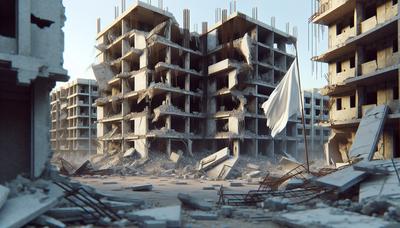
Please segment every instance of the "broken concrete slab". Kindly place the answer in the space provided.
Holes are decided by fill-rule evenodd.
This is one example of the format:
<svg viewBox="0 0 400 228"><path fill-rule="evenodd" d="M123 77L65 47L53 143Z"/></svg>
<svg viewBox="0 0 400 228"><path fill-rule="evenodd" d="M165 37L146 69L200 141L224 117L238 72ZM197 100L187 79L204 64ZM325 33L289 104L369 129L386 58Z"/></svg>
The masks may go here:
<svg viewBox="0 0 400 228"><path fill-rule="evenodd" d="M275 197L274 197L266 199L262 204L262 206L264 209L268 209L272 211L281 211L286 209L289 203L289 200L285 198Z"/></svg>
<svg viewBox="0 0 400 228"><path fill-rule="evenodd" d="M107 193L102 192L98 191L93 192L93 194L96 198L104 199L103 198L111 201L122 202L127 202L136 204L137 207L141 206L145 204L145 201L142 199L133 198L119 195Z"/></svg>
<svg viewBox="0 0 400 228"><path fill-rule="evenodd" d="M400 159L394 159L392 163L392 160L382 160L366 161L362 161L355 164L353 166L354 169L359 171L363 171L373 175L380 174L389 174L395 172L395 166L397 170L400 170Z"/></svg>
<svg viewBox="0 0 400 228"><path fill-rule="evenodd" d="M354 170L351 166L332 173L320 178L316 179L315 182L319 184L324 186L336 188L339 192L343 192L347 190L360 182L367 177L367 173L360 171Z"/></svg>
<svg viewBox="0 0 400 228"><path fill-rule="evenodd" d="M34 192L36 193L18 196L7 200L3 207L0 211L0 227L21 227L25 225L37 217L43 214L47 211L53 207L60 201L64 194L62 190L58 186L51 184L48 188L49 191L46 194L39 191Z"/></svg>
<svg viewBox="0 0 400 228"><path fill-rule="evenodd" d="M223 180L227 178L231 173L239 158L234 156L229 158L207 172L207 176L218 180Z"/></svg>
<svg viewBox="0 0 400 228"><path fill-rule="evenodd" d="M45 227L58 228L65 228L66 226L64 223L56 219L45 215L41 215L32 222L33 224Z"/></svg>
<svg viewBox="0 0 400 228"><path fill-rule="evenodd" d="M129 220L135 221L139 221L143 222L147 220L163 220L167 222L167 227L181 227L181 206L168 206L170 207L165 207L149 209L133 212L127 213L126 216Z"/></svg>
<svg viewBox="0 0 400 228"><path fill-rule="evenodd" d="M77 169L76 170L73 174L74 175L81 175L90 173L93 169L91 162L88 160L86 161Z"/></svg>
<svg viewBox="0 0 400 228"><path fill-rule="evenodd" d="M0 210L7 200L8 196L10 192L9 188L8 188L4 186L0 185Z"/></svg>
<svg viewBox="0 0 400 228"><path fill-rule="evenodd" d="M198 220L216 220L218 219L218 215L216 213L204 212L200 211L196 211L191 214L191 216L192 218Z"/></svg>
<svg viewBox="0 0 400 228"><path fill-rule="evenodd" d="M368 227L373 227L380 228L387 227L393 224L380 218L367 216L352 212L349 212L338 208L326 207L327 208L322 208L307 210L284 213L282 213L277 216L273 218L273 221L285 226L294 227L300 227L304 228L313 227L339 227L343 228Z"/></svg>
<svg viewBox="0 0 400 228"><path fill-rule="evenodd" d="M202 159L199 164L198 170L206 170L213 167L217 165L223 161L229 158L230 152L229 148L227 147L217 151L217 152Z"/></svg>
<svg viewBox="0 0 400 228"><path fill-rule="evenodd" d="M365 114L361 120L351 147L348 154L351 159L355 158L359 158L367 160L372 160L374 155L376 146L383 129L387 114L389 109L387 105L380 105L375 107L368 110Z"/></svg>
<svg viewBox="0 0 400 228"><path fill-rule="evenodd" d="M399 186L400 184L398 179L396 173L392 173L386 176L379 175L377 176L371 176L360 184L359 197L359 202L364 202L364 201L380 197L400 199L400 190Z"/></svg>
<svg viewBox="0 0 400 228"><path fill-rule="evenodd" d="M187 194L180 193L179 192L177 196L180 201L181 201L182 205L183 206L191 209L198 210L208 211L212 210L212 204L206 202L200 199L198 199Z"/></svg>
<svg viewBox="0 0 400 228"><path fill-rule="evenodd" d="M134 191L152 191L153 187L153 185L149 184L145 184L147 185L139 185L127 187L124 189L128 189Z"/></svg>

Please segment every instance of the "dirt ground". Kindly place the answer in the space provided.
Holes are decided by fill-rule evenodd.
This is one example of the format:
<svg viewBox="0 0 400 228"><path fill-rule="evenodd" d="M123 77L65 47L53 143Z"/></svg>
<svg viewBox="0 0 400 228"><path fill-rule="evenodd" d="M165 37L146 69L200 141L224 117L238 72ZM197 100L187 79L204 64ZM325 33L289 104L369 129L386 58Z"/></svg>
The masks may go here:
<svg viewBox="0 0 400 228"><path fill-rule="evenodd" d="M109 193L116 195L132 198L144 199L146 202L146 206L150 208L155 207L171 206L181 204L177 197L177 193L186 193L214 204L217 206L218 196L217 191L219 188L215 187L215 190L203 190L203 187L217 186L223 185L228 188L228 191L240 192L244 193L250 190L257 189L258 186L254 184L248 184L244 181L234 181L235 183L239 182L243 183L243 186L235 187L230 187L230 181L214 181L194 179L179 179L168 177L138 176L96 176L86 176L73 178L76 180L93 187L102 192ZM267 214L263 209L259 209L255 208L235 208L234 216L230 219L219 216L219 219L215 221L196 221L189 216L192 211L183 209L182 215L183 227L222 227L226 228L231 227L281 227L269 221L255 221L249 217L260 215L262 216ZM138 185L143 185L145 184L153 184L153 190L146 192L136 192L125 188Z"/></svg>

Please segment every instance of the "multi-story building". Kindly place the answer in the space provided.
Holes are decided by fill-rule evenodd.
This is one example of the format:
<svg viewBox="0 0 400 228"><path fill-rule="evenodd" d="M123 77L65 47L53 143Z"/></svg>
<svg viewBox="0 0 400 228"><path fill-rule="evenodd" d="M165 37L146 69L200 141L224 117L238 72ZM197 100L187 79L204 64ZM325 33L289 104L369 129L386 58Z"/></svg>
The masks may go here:
<svg viewBox="0 0 400 228"><path fill-rule="evenodd" d="M0 113L0 164L1 168L0 177L0 184L11 180L20 174L33 178L39 178L46 167L50 154L49 137L49 94L57 81L68 81L67 71L63 67L63 55L64 45L62 28L65 20L64 9L61 0L26 1L22 0L2 0L0 10L0 105L2 109Z"/></svg>
<svg viewBox="0 0 400 228"><path fill-rule="evenodd" d="M309 153L310 159L315 160L324 160L325 153L324 152L324 146L328 139L330 135L330 129L323 124L328 121L329 117L328 115L329 109L329 97L321 95L318 89L311 89L309 90L304 90L303 92L304 115L305 125L306 130L305 131ZM303 156L305 148L304 141L304 137L303 130L304 128L302 123L298 123L297 128L299 140L298 149L299 156ZM301 113L299 113L298 116L299 121L301 121Z"/></svg>
<svg viewBox="0 0 400 228"><path fill-rule="evenodd" d="M329 63L329 84L324 90L324 94L331 96L329 117L332 130L328 148L328 161L341 162L347 159L344 152L348 151L354 139L357 128L366 111L372 107L383 104L388 105L390 110L377 150L379 155L388 158L399 155L399 89L399 5L397 0L371 0L367 1L355 0L321 0L319 10L311 17L314 23L329 26L329 48L324 54L314 57L314 60Z"/></svg>
<svg viewBox="0 0 400 228"><path fill-rule="evenodd" d="M295 152L297 148L297 118L291 119L286 130L279 135L274 141L271 137L261 106L283 77L294 59L286 50L286 46L295 41L295 37L238 12L228 15L225 10L220 21L210 28L203 22L203 34L190 33L190 11L184 9L183 28L179 27L173 15L163 10L144 3L138 2L122 14L109 26L98 34L97 40L98 54L98 64L93 67L102 95L97 101L98 111L98 136L99 142L98 153L117 150L124 151L132 147L145 157L152 151L170 152L180 150L190 153L206 149L214 151L228 146L234 156L245 153L254 155L261 154L274 156L275 152Z"/></svg>
<svg viewBox="0 0 400 228"><path fill-rule="evenodd" d="M97 119L96 107L92 105L98 97L98 87L95 80L87 79L76 79L59 88L55 89L51 92L51 127L50 131L51 135L51 146L53 151L58 152L70 152L77 153L82 155L87 154L92 154L96 152L96 143L97 139L96 128L96 117Z"/></svg>

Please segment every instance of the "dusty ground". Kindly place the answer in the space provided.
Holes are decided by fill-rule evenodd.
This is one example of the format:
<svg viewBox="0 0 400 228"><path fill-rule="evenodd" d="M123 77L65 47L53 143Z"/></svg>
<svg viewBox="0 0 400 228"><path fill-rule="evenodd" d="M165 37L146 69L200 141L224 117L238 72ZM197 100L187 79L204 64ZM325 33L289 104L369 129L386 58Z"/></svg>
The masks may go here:
<svg viewBox="0 0 400 228"><path fill-rule="evenodd" d="M203 187L209 187L215 185L222 185L228 187L229 191L242 192L246 192L257 188L258 186L253 184L251 185L242 180L243 186L237 187L230 187L230 181L216 181L184 179L179 179L168 177L134 176L130 177L124 176L91 177L90 176L73 178L83 183L92 186L101 191L127 197L145 199L146 203L148 207L170 206L181 204L177 197L177 193L186 193L216 204L218 198L217 191L218 187L214 188L217 190L203 190ZM247 217L256 215L258 213L265 214L263 210L254 208L246 209L237 208L235 211L236 216L231 219L221 218L216 221L199 221L193 220L190 216L191 211L183 210L183 227L239 227L243 228L248 227L281 227L269 221L252 221ZM136 192L124 188L144 184L153 184L153 190L148 192ZM241 182L236 180L233 182Z"/></svg>

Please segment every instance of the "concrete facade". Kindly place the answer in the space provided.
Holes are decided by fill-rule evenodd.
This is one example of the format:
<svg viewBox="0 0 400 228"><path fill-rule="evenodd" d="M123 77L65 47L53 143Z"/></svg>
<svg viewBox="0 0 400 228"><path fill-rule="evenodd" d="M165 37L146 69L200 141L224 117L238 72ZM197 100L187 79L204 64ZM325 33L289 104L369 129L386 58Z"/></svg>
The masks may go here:
<svg viewBox="0 0 400 228"><path fill-rule="evenodd" d="M324 151L324 144L328 141L330 134L330 129L322 124L329 120L329 97L321 95L318 89L312 89L308 90L304 90L303 93L304 115L305 120L306 134L310 159L313 160L324 160L325 156ZM297 128L299 139L298 150L299 156L303 155L305 150L303 130L303 124L298 122ZM301 114L299 112L298 118L301 122Z"/></svg>
<svg viewBox="0 0 400 228"><path fill-rule="evenodd" d="M50 157L49 132L49 93L54 86L56 81L68 81L67 71L63 67L63 60L64 38L62 29L65 20L64 9L61 0L42 0L38 1L24 0L6 0L1 2L0 13L0 104L4 110L0 115L0 151L2 172L0 172L0 183L13 179L20 173L32 178L39 177L42 173Z"/></svg>
<svg viewBox="0 0 400 228"><path fill-rule="evenodd" d="M215 151L228 146L233 156L245 153L254 155L263 154L273 156L281 152L297 152L296 117L288 123L288 128L274 140L271 138L261 106L285 74L294 59L293 55L287 53L286 46L296 38L243 14L235 12L225 16L210 29L204 22L202 34L190 33L190 10L184 10L183 28L180 28L172 14L144 3L138 2L122 14L109 26L98 34L97 40L98 56L98 64L92 66L102 94L97 101L98 111L98 136L99 142L98 153L123 152L133 147L143 157L147 157L150 151L158 151L168 153L179 150L189 154L205 149Z"/></svg>
<svg viewBox="0 0 400 228"><path fill-rule="evenodd" d="M398 50L399 40L399 5L397 0L376 0L370 1L348 0L326 0L321 2L320 9L311 17L314 23L325 25L329 27L329 48L324 54L314 57L314 60L329 63L329 84L324 90L324 94L331 96L329 117L330 125L333 130L327 149L328 154L327 158L329 162L340 162L347 161L347 153L353 141L358 124L369 108L384 104L389 106L390 111L376 150L380 152L376 156L387 158L398 157L400 137L399 130L399 54Z"/></svg>
<svg viewBox="0 0 400 228"><path fill-rule="evenodd" d="M55 89L51 93L51 128L50 130L52 151L61 153L66 152L84 154L92 154L96 153L96 143L97 139L96 124L97 115L95 106L92 107L98 97L98 87L95 80L87 79L76 79L59 88Z"/></svg>

